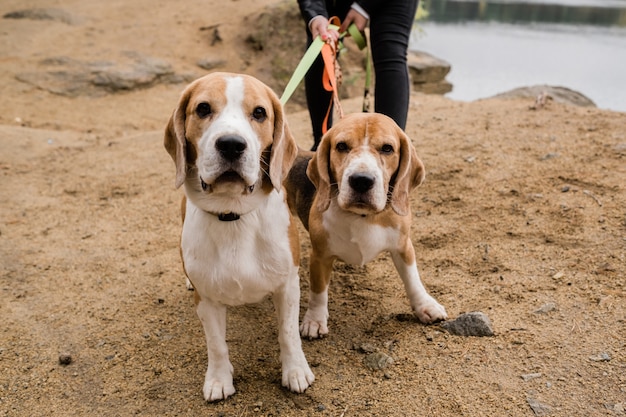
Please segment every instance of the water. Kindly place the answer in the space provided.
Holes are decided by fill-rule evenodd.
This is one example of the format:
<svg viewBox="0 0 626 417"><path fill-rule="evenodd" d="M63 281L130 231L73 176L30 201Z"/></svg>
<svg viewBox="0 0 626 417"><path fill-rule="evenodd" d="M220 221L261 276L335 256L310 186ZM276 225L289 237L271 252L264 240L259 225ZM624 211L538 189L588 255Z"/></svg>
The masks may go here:
<svg viewBox="0 0 626 417"><path fill-rule="evenodd" d="M420 22L412 37L411 48L427 52L449 62L453 67L446 79L453 84L453 91L445 96L456 100L469 101L490 96L519 87L541 84L563 86L580 92L594 101L599 108L626 111L626 0L554 0L550 2L535 0L516 1L428 0L429 19Z"/></svg>

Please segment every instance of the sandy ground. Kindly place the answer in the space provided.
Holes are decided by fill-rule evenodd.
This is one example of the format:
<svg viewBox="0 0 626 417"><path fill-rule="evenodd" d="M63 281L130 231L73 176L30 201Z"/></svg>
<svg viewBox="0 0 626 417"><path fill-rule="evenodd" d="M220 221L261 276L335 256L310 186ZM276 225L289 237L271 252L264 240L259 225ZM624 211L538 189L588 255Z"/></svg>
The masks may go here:
<svg viewBox="0 0 626 417"><path fill-rule="evenodd" d="M162 146L162 131L185 83L163 84L135 91L67 96L57 95L15 78L26 71L43 72L42 59L66 56L84 62L123 60L129 51L169 62L178 74L198 76L206 72L195 64L201 58L224 60L219 69L251 73L273 83L265 51L250 51L242 35L255 20L243 18L258 12L276 0L189 1L3 0L0 13L42 7L59 9L71 15L69 23L57 20L0 19L0 318L0 415L7 416L306 416L533 416L623 416L626 405L626 114L551 103L532 111L533 100L490 100L466 103L413 93L407 130L427 168L427 180L413 195L413 236L423 280L453 318L465 312L482 311L491 318L496 336L485 338L451 336L436 325L426 327L413 320L400 280L385 254L363 268L337 264L331 285L331 334L322 341L304 341L304 350L318 379L306 393L298 396L281 389L274 311L270 301L230 310L227 329L238 394L225 401L207 405L200 394L207 360L204 338L178 257L180 191L174 189L174 165ZM288 106L290 124L302 146L311 144L307 115L295 104ZM393 358L393 364L384 370L368 370L364 360L376 350ZM301 293L308 291L307 256L302 257ZM358 111L360 99L344 101L347 111ZM300 234L305 255L309 245L306 234ZM58 361L61 354L72 358L67 366Z"/></svg>

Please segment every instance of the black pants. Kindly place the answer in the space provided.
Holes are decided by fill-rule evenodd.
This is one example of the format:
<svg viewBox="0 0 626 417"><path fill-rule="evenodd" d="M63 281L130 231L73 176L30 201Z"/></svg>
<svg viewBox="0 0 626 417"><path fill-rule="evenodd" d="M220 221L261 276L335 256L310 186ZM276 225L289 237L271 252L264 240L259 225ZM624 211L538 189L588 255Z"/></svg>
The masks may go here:
<svg viewBox="0 0 626 417"><path fill-rule="evenodd" d="M391 117L401 128L405 130L410 94L410 88L407 61L407 51L411 32L419 0L387 0L383 6L377 12L370 15L370 43L375 76L374 111ZM325 91L322 84L323 62L320 55L310 69L305 77L305 86L307 102L312 125L314 144L314 150L322 137L322 125L333 93ZM337 16L343 20L353 0L341 1L326 1L329 16ZM311 45L312 37L307 27L307 45ZM332 124L332 109L329 121L329 128ZM334 7L328 3L335 3Z"/></svg>

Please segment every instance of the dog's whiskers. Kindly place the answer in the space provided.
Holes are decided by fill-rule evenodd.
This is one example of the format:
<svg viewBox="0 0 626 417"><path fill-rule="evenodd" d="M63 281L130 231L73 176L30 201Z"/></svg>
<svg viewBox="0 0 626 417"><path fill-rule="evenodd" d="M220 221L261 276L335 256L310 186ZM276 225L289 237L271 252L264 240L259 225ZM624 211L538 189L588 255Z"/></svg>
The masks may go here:
<svg viewBox="0 0 626 417"><path fill-rule="evenodd" d="M390 184L388 190L386 198L386 203L389 204L391 203L392 199L393 192L394 190L394 186Z"/></svg>

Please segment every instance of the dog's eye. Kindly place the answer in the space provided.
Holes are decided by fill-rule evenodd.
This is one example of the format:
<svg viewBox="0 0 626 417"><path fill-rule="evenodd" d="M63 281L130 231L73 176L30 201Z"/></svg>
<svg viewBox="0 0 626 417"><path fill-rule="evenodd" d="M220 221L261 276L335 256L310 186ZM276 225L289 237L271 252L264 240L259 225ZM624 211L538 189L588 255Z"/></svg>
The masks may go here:
<svg viewBox="0 0 626 417"><path fill-rule="evenodd" d="M197 105L195 111L198 117L202 118L206 118L208 116L212 113L212 110L210 104L206 102L202 102Z"/></svg>
<svg viewBox="0 0 626 417"><path fill-rule="evenodd" d="M384 144L381 148L381 153L386 154L390 154L394 152L394 149L392 145L388 144Z"/></svg>
<svg viewBox="0 0 626 417"><path fill-rule="evenodd" d="M349 148L346 142L338 142L335 147L335 149L339 152L345 152L349 150Z"/></svg>
<svg viewBox="0 0 626 417"><path fill-rule="evenodd" d="M260 122L264 121L265 120L267 116L266 111L264 108L259 106L254 109L252 113L252 117L256 120Z"/></svg>

